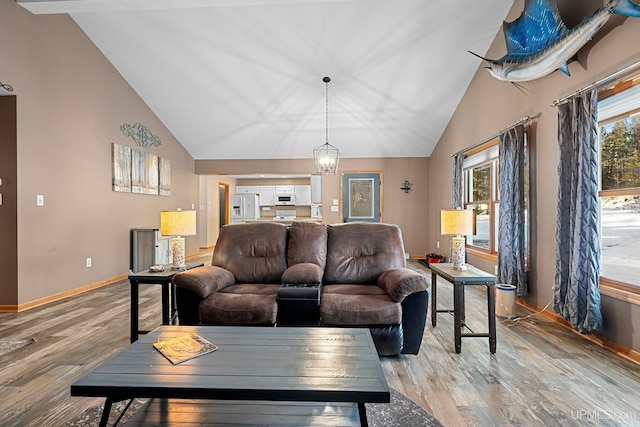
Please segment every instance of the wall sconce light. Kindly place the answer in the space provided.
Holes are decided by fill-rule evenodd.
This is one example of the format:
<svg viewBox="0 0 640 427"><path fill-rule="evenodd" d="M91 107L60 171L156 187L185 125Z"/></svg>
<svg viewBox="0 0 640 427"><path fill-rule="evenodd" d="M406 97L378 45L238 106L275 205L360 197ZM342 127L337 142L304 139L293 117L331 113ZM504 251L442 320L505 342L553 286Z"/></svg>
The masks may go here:
<svg viewBox="0 0 640 427"><path fill-rule="evenodd" d="M414 184L411 183L407 180L405 180L403 184L403 187L401 187L401 191L402 189L405 193L409 193L409 192Z"/></svg>

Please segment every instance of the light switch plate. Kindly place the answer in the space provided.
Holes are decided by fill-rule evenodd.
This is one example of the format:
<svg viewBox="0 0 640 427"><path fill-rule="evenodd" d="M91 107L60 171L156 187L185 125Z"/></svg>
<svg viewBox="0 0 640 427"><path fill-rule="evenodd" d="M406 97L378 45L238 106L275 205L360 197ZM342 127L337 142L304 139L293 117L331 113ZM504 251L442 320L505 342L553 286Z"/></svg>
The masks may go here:
<svg viewBox="0 0 640 427"><path fill-rule="evenodd" d="M36 202L37 200L37 206L44 206L44 195L37 195Z"/></svg>

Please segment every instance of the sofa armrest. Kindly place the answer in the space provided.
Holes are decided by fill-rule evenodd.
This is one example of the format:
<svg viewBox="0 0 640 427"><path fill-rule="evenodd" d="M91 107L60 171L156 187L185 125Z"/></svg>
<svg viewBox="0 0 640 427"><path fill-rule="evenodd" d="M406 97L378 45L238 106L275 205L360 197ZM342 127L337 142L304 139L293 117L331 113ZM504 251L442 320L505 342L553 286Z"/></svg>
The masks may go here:
<svg viewBox="0 0 640 427"><path fill-rule="evenodd" d="M429 278L408 268L393 268L385 271L378 279L378 286L387 292L393 301L398 302L402 302L406 296L411 294L429 289L430 285Z"/></svg>
<svg viewBox="0 0 640 427"><path fill-rule="evenodd" d="M281 284L321 284L322 282L324 270L316 264L312 263L300 263L290 266L283 274L281 280Z"/></svg>
<svg viewBox="0 0 640 427"><path fill-rule="evenodd" d="M220 290L235 283L235 277L231 272L223 268L215 266L203 266L181 272L174 276L172 282L177 286L189 290L202 298L206 297L212 293Z"/></svg>

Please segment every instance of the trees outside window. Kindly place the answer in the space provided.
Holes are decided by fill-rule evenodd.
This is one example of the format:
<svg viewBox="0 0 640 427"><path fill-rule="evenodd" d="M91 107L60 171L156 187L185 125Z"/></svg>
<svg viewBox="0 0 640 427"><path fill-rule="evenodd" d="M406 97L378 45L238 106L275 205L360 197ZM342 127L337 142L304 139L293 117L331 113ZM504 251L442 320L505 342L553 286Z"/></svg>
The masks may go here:
<svg viewBox="0 0 640 427"><path fill-rule="evenodd" d="M640 92L632 97L627 96L613 97L607 101L601 109L604 120L600 120L600 163L601 183L600 194L601 254L601 273L602 281L640 286L640 116L634 114L634 109L609 119L607 106L619 105L622 100L629 101L636 97L640 105Z"/></svg>

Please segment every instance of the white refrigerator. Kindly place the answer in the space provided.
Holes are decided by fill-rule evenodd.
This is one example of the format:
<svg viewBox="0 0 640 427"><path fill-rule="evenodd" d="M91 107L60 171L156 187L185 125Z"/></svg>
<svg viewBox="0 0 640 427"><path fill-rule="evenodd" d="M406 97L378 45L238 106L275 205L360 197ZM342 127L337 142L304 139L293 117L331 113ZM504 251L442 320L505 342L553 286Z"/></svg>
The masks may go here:
<svg viewBox="0 0 640 427"><path fill-rule="evenodd" d="M259 199L258 195L235 194L231 196L231 223L241 223L247 220L254 220L260 218L260 214Z"/></svg>

